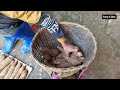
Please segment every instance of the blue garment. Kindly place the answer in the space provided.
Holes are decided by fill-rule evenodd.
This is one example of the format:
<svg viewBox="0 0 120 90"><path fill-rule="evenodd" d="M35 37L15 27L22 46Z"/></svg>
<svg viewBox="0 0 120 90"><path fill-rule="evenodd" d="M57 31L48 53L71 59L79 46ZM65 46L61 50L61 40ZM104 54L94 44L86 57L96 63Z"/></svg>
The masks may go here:
<svg viewBox="0 0 120 90"><path fill-rule="evenodd" d="M32 30L28 23L25 22L24 21L16 31L14 35L11 37L22 39L24 40L24 42L22 46L21 51L22 54L26 54L30 51L32 40L35 34Z"/></svg>
<svg viewBox="0 0 120 90"><path fill-rule="evenodd" d="M3 46L2 48L2 52L8 54L10 52L11 52L14 47L14 45L16 38L7 36L3 36L6 41Z"/></svg>
<svg viewBox="0 0 120 90"><path fill-rule="evenodd" d="M6 41L6 42L3 47L2 50L4 53L9 53L13 48L14 42L16 38L23 39L24 41L23 46L22 44L21 52L22 54L26 54L30 51L32 40L35 34L32 30L28 23L24 22L19 26L19 27L14 34L15 35L10 36L12 37L6 38L5 37Z"/></svg>
<svg viewBox="0 0 120 90"><path fill-rule="evenodd" d="M51 16L48 14L44 12L42 12L41 15L39 22L38 21L37 25L41 25L43 27L47 28L47 30L57 38L60 38L64 36L63 31L62 33L62 29L58 22ZM18 28L23 22L22 20L17 19L13 19L6 16L2 14L0 14L0 34L7 36L9 36L13 35ZM18 25L15 25L16 24Z"/></svg>
<svg viewBox="0 0 120 90"><path fill-rule="evenodd" d="M23 40L30 38L28 39L32 39L33 38L35 34L27 22L23 22L16 31L13 36L10 37L13 37L23 39L25 39Z"/></svg>
<svg viewBox="0 0 120 90"><path fill-rule="evenodd" d="M57 21L52 17L48 14L47 13L43 13L42 11L41 17L38 23L37 24L37 25L41 25L42 27L47 28L47 30L57 38L60 38L64 36L64 34L61 27Z"/></svg>
<svg viewBox="0 0 120 90"><path fill-rule="evenodd" d="M22 21L17 19L12 19L6 16L0 14L0 19L2 24L0 24L0 33L5 35L6 36L10 35L8 36L10 36L8 40L8 38L4 38L6 39L6 43L4 45L2 49L4 53L5 51L6 53L10 52L13 48L14 43L16 39L16 38L23 39L24 41L23 46L22 44L21 52L22 54L26 54L30 51L30 47L32 42L32 40L35 34L30 27L28 23ZM48 14L46 13L42 13L41 17L38 23L37 24L37 25L41 25L42 27L47 28L47 30L57 38L60 38L64 36L64 33L62 31L61 27L60 27L58 22L52 17ZM13 24L17 24L17 26L15 25ZM7 22L8 20L9 22L9 23ZM8 48L6 47L9 46Z"/></svg>

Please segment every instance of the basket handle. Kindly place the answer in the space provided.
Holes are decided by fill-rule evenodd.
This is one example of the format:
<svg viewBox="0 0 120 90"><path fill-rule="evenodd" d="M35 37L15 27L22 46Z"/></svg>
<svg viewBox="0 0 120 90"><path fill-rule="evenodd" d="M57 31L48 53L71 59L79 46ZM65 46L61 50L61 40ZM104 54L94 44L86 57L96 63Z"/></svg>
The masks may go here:
<svg viewBox="0 0 120 90"><path fill-rule="evenodd" d="M79 75L77 79L84 79L82 78L83 76L83 75L87 69L87 67L83 67L81 73L80 71Z"/></svg>
<svg viewBox="0 0 120 90"><path fill-rule="evenodd" d="M58 73L52 72L51 77L50 75L51 79L59 79L58 75L56 74Z"/></svg>

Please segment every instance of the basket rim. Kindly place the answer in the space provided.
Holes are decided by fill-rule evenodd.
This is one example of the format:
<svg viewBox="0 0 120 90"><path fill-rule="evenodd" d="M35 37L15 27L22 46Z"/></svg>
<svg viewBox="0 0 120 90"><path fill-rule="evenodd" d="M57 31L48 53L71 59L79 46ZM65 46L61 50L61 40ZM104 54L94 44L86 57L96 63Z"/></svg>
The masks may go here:
<svg viewBox="0 0 120 90"><path fill-rule="evenodd" d="M83 30L87 30L88 32L91 36L93 40L95 46L94 51L93 50L94 55L91 60L88 61L82 64L83 65L74 66L66 68L61 68L51 67L44 64L35 59L34 54L33 56L33 51L32 54L32 55L36 62L38 62L38 63L41 67L49 69L49 70L54 69L56 71L62 71L62 73L64 69L64 72L67 72L71 70L72 71L79 69L83 66L84 66L88 67L89 65L94 59L96 55L97 49L97 43L95 38L93 34L90 30L91 29L89 29L84 26L77 23L69 22L61 22L59 23L60 25L63 24L69 25L67 24L71 25L75 25L79 27L84 28ZM39 29L37 33L35 35L33 39L33 41L35 40L39 33L41 33L43 30L44 29L46 28L42 28L40 29ZM32 45L31 45L33 48L33 42ZM32 50L32 48L30 49ZM69 70L68 71L68 69L69 69Z"/></svg>

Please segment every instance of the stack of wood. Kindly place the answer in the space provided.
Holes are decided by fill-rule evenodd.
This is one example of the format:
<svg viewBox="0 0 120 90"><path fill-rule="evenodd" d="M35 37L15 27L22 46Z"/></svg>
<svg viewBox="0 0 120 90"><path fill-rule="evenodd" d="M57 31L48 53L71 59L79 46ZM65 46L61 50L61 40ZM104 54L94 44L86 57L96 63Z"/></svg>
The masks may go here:
<svg viewBox="0 0 120 90"><path fill-rule="evenodd" d="M40 50L44 53L44 55L42 59L42 63L46 64L47 65L52 67L63 68L67 68L73 66L80 65L82 61L83 59L84 61L84 58L81 52L80 51L76 52L70 53L70 55L71 56L67 57L65 52L63 48L59 46L57 48L51 49L44 47L43 46Z"/></svg>
<svg viewBox="0 0 120 90"><path fill-rule="evenodd" d="M0 79L25 79L27 76L28 72L26 68L26 65L23 64L17 60L12 58L12 57L4 55L6 54L1 54L3 55L0 55Z"/></svg>

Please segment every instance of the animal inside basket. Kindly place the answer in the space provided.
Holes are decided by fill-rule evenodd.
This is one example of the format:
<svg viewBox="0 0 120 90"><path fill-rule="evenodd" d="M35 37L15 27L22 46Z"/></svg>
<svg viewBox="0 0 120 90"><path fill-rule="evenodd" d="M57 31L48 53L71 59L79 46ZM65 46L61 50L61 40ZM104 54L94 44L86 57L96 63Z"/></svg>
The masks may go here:
<svg viewBox="0 0 120 90"><path fill-rule="evenodd" d="M85 60L84 60L82 65L74 66L75 67L64 68L60 68L52 67L48 66L41 62L42 60L43 52L40 51L40 48L44 47L51 48L56 48L57 46L61 46L61 45L53 35L49 33L46 29L43 29L43 28L39 30L36 34L33 39L32 48L32 54L34 58L39 64L39 65L45 69L53 71L53 72L62 73L62 77L69 76L73 74L74 74L85 66L88 66L94 59L96 52L97 48L96 44L97 44L93 35L88 28L85 27L81 25L75 23L67 22L61 22L60 25L62 28L65 35L66 40L73 45L78 46L82 52L85 58ZM68 74L65 74L66 73Z"/></svg>

